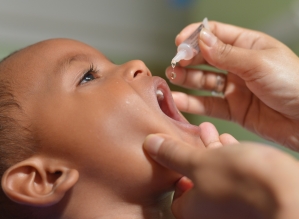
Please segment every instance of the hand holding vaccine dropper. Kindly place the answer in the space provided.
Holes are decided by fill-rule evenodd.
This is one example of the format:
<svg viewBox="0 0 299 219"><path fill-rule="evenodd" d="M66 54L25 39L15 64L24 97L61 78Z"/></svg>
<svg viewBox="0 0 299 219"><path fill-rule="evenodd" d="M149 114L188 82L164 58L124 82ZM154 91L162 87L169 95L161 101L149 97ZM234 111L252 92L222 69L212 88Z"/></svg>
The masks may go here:
<svg viewBox="0 0 299 219"><path fill-rule="evenodd" d="M200 50L198 43L198 39L200 32L202 29L203 28L209 29L208 20L206 17L203 21L195 31L183 42L179 45L177 49L177 53L171 62L172 68L174 68L177 62L178 62L183 59L185 60L189 60L195 56Z"/></svg>

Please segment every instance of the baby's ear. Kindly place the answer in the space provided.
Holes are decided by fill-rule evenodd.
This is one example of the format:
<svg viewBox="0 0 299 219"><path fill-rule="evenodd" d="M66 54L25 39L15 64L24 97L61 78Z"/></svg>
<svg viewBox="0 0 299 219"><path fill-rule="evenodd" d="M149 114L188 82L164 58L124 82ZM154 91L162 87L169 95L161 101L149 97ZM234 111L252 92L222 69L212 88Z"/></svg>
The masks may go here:
<svg viewBox="0 0 299 219"><path fill-rule="evenodd" d="M79 178L79 174L77 170L69 168L64 163L54 159L47 158L40 156L36 156L18 163L6 170L2 178L2 188L6 195L13 201L22 204L36 206L47 206L55 204L60 201L68 190L72 188Z"/></svg>

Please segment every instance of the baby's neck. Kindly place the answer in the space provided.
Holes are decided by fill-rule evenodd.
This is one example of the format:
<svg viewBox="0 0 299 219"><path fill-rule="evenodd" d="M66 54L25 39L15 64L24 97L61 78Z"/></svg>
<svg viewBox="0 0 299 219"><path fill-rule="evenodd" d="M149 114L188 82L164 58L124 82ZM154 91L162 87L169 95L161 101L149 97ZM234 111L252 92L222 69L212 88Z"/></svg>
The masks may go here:
<svg viewBox="0 0 299 219"><path fill-rule="evenodd" d="M63 219L66 218L81 219L81 218L104 219L156 219L174 219L171 210L172 194L169 192L161 197L154 200L154 199L143 200L140 202L134 202L126 201L118 199L118 200L106 198L102 201L86 198L80 200L78 206L78 203L67 203L64 207L61 213L59 218ZM51 215L50 213L45 215ZM46 216L43 218L47 218Z"/></svg>
<svg viewBox="0 0 299 219"><path fill-rule="evenodd" d="M135 203L120 203L116 204L113 208L114 210L109 213L107 212L106 216L96 218L98 219L120 219L118 218L125 219L174 219L174 217L171 211L171 205L172 197L170 193L169 195L168 195L162 199L151 202Z"/></svg>

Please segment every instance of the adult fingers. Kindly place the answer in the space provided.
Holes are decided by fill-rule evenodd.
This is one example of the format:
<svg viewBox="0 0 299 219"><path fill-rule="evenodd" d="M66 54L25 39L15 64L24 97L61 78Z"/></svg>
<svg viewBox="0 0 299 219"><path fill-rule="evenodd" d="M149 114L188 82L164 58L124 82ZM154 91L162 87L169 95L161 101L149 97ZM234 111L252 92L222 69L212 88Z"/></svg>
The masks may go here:
<svg viewBox="0 0 299 219"><path fill-rule="evenodd" d="M194 185L192 181L188 178L185 176L183 176L176 184L174 196L173 198L174 200L180 197L187 191L191 189Z"/></svg>
<svg viewBox="0 0 299 219"><path fill-rule="evenodd" d="M216 117L221 119L230 120L231 118L230 112L227 101L224 98L211 96L199 96L189 95L185 93L179 92L172 92L172 95L176 105L179 110L185 112L193 114L204 115Z"/></svg>
<svg viewBox="0 0 299 219"><path fill-rule="evenodd" d="M265 34L255 31L249 30L231 25L224 24L217 22L209 22L212 31L203 28L199 35L199 45L201 52L192 59L190 60L180 62L181 66L194 65L204 63L203 59L211 65L223 70L225 70L236 74L246 81L253 80L262 77L258 74L251 74L252 72L257 73L261 67L267 54L262 52L263 49L271 48L280 45L277 40ZM190 32L195 29L194 24L187 27L180 33L176 39L177 44L181 43Z"/></svg>
<svg viewBox="0 0 299 219"><path fill-rule="evenodd" d="M239 141L235 139L232 135L225 133L223 135L222 133L219 137L220 141L222 144L223 145L228 145L235 144L239 143Z"/></svg>
<svg viewBox="0 0 299 219"><path fill-rule="evenodd" d="M232 135L226 133L221 135L219 135L218 131L215 126L211 123L207 122L204 122L199 125L201 131L200 134L202 141L207 148L217 148L221 147L225 145L229 145L239 143Z"/></svg>
<svg viewBox="0 0 299 219"><path fill-rule="evenodd" d="M193 170L190 168L190 164L192 157L197 156L195 160L200 159L200 154L199 150L181 141L173 139L169 137L156 134L152 134L147 136L144 143L144 148L153 159L162 165L179 173L185 176L190 177Z"/></svg>
<svg viewBox="0 0 299 219"><path fill-rule="evenodd" d="M228 24L218 22L210 21L209 24L209 28L214 35L221 41L225 44L228 44L233 46L250 50L250 49L259 50L273 47L273 45L277 45L277 40L263 33L256 31L243 28ZM177 46L185 40L201 23L195 23L189 25L182 30L177 36L175 42ZM184 60L180 61L180 65L183 66L192 65L196 65L209 62L203 54L199 52L199 54L195 56L190 60ZM204 32L205 28L201 31ZM202 35L202 33L199 34Z"/></svg>
<svg viewBox="0 0 299 219"><path fill-rule="evenodd" d="M213 124L208 122L204 122L199 125L201 132L200 131L200 136L204 144L207 148L217 148L223 146L220 140L218 131L217 130Z"/></svg>
<svg viewBox="0 0 299 219"><path fill-rule="evenodd" d="M197 90L201 90L214 91L218 93L222 92L225 90L226 80L226 75L222 73L217 73L208 71L204 71L199 69L195 69L187 68L177 67L173 70L171 66L166 69L166 75L170 81L172 83L183 87ZM174 70L176 77L171 79L171 75Z"/></svg>
<svg viewBox="0 0 299 219"><path fill-rule="evenodd" d="M240 27L232 25L219 22L211 21L209 21L209 28L222 42L244 48L249 48L251 47L253 42L259 37L261 33L257 31L255 31ZM187 26L177 35L175 39L175 43L177 46L184 41L187 37L191 35L196 28L202 23L200 22L198 23L193 23ZM239 36L246 37L246 38L247 43L242 40L237 40L241 37Z"/></svg>
<svg viewBox="0 0 299 219"><path fill-rule="evenodd" d="M261 51L246 49L234 46L230 44L226 44L221 41L210 31L206 29L203 29L200 34L200 40L199 42L201 50L202 56L206 59L208 63L220 69L237 74L246 81L253 79L247 77L252 75L250 74L245 74L250 72L254 69L256 72L258 67L259 67L261 63L262 55L260 52Z"/></svg>

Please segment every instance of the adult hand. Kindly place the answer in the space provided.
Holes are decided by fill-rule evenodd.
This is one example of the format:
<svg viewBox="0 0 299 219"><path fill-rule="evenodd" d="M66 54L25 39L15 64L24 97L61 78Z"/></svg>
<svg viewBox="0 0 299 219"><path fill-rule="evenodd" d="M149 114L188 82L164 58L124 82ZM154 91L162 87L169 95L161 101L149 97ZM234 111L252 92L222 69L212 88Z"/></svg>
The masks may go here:
<svg viewBox="0 0 299 219"><path fill-rule="evenodd" d="M298 165L296 160L288 155L271 147L250 143L236 144L207 150L203 150L189 145L174 139L169 136L160 134L156 135L150 135L145 139L144 148L153 159L162 165L175 171L187 177L178 182L172 206L172 210L175 217L179 219L193 219L197 218L206 219L230 219L234 218L251 219L261 218L266 219L294 219L299 217L299 191L298 186L299 180L298 173Z"/></svg>
<svg viewBox="0 0 299 219"><path fill-rule="evenodd" d="M178 107L182 111L195 114L202 114L236 122L249 130L254 132L265 138L299 151L299 59L290 49L280 42L273 38L263 33L217 22L209 22L210 30L204 29L200 32L199 45L202 52L189 61L183 60L175 70L177 77L170 81L175 84L192 89L214 90L223 92L223 97L207 96L209 97L187 95L187 94L174 92L173 96ZM195 65L207 63L220 69L227 71L227 75L183 67L189 65ZM199 24L192 24L183 29L176 39L176 45L180 44ZM169 75L173 68L169 67L166 71L166 75Z"/></svg>

